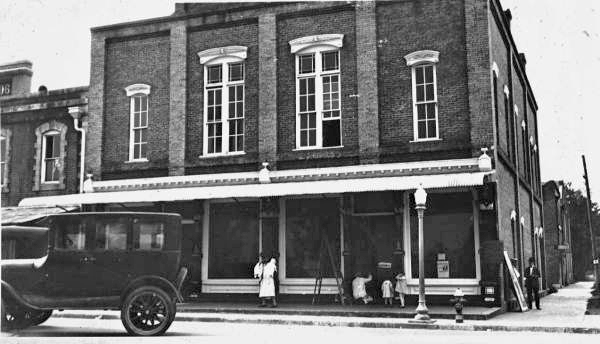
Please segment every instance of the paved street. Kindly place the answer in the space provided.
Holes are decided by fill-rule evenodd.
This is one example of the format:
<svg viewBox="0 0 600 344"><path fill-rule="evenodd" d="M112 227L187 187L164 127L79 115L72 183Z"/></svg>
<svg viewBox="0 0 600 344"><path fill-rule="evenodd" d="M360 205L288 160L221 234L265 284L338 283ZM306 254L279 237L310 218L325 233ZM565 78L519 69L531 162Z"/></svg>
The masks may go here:
<svg viewBox="0 0 600 344"><path fill-rule="evenodd" d="M299 343L363 343L368 342L380 344L389 343L441 343L445 344L456 343L523 343L527 341L531 343L597 343L599 335L516 332L490 332L390 329L350 328L344 327L299 326L190 322L176 321L164 337L144 338L143 343L200 343L233 343L241 340L245 343L284 343L288 344ZM2 343L39 343L42 339L45 344L60 343L96 344L107 343L138 343L141 338L128 336L119 320L52 318L42 326L17 332L2 334Z"/></svg>

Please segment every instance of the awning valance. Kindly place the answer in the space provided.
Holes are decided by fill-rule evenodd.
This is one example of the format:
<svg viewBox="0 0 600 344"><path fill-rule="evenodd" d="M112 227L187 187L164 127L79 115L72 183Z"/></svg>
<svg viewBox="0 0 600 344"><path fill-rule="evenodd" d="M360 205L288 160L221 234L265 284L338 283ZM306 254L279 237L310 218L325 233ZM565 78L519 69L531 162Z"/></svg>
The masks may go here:
<svg viewBox="0 0 600 344"><path fill-rule="evenodd" d="M2 207L1 212L1 221L2 225L13 225L24 224L44 217L50 215L71 211L77 209L77 206L70 206L62 208L55 206L62 204L58 203L49 205L47 204L31 206L7 207ZM77 203L73 203L69 205L74 205ZM65 195L68 196L76 196L74 195ZM48 197L40 197L44 199Z"/></svg>
<svg viewBox="0 0 600 344"><path fill-rule="evenodd" d="M249 198L302 195L384 191L405 190L416 189L420 183L426 189L435 189L483 185L486 176L494 172L475 172L440 174L385 177L379 177L291 182L265 183L257 183L238 185L223 185L136 190L128 191L100 192L29 198L22 200L19 206L45 206L120 203L155 202L234 198Z"/></svg>

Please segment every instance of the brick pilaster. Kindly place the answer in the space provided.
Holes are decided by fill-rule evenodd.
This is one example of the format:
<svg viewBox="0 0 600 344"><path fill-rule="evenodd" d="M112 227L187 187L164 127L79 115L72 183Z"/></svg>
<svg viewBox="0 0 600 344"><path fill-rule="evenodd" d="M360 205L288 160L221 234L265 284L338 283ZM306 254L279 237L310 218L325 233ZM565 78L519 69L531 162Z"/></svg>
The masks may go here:
<svg viewBox="0 0 600 344"><path fill-rule="evenodd" d="M100 180L101 176L103 129L104 101L105 54L106 50L105 43L105 37L101 34L92 33L91 50L91 61L90 84L88 96L88 129L86 135L86 144L85 171L94 174L94 180Z"/></svg>
<svg viewBox="0 0 600 344"><path fill-rule="evenodd" d="M170 33L170 86L169 109L169 175L184 175L185 155L186 108L187 86L187 30L184 22L176 22L172 27Z"/></svg>
<svg viewBox="0 0 600 344"><path fill-rule="evenodd" d="M277 67L276 63L277 59L276 40L276 19L275 14L268 13L259 16L258 36L259 48L259 91L258 98L259 102L258 135L258 142L259 158L261 162L267 161L274 167L277 156Z"/></svg>
<svg viewBox="0 0 600 344"><path fill-rule="evenodd" d="M358 95L358 120L359 154L361 163L374 163L378 161L379 138L379 115L377 72L377 41L375 1L369 1L367 2L359 2L356 6L356 36Z"/></svg>

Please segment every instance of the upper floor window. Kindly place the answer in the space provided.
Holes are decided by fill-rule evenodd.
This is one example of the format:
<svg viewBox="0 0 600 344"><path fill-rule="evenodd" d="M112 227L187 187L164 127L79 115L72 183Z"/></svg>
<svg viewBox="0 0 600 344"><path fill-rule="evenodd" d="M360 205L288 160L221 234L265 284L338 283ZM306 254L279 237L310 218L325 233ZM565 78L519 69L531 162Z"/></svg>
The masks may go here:
<svg viewBox="0 0 600 344"><path fill-rule="evenodd" d="M439 139L437 87L436 66L439 60L439 52L426 50L411 53L405 56L407 64L412 70L412 88L413 110L414 140L419 141Z"/></svg>
<svg viewBox="0 0 600 344"><path fill-rule="evenodd" d="M504 89L504 106L506 127L507 151L508 157L511 158L514 156L514 132L515 120L514 116L516 116L516 112L511 116L510 103L510 93L508 88L505 84Z"/></svg>
<svg viewBox="0 0 600 344"><path fill-rule="evenodd" d="M44 133L43 138L42 155L44 159L41 168L42 182L47 183L54 183L58 182L60 175L59 176L60 166L60 156L61 158L60 149L60 132L54 130Z"/></svg>
<svg viewBox="0 0 600 344"><path fill-rule="evenodd" d="M146 161L148 158L148 115L149 111L148 106L148 99L151 87L149 85L141 84L135 84L129 86L125 89L128 97L130 97L130 120L129 155L129 161Z"/></svg>
<svg viewBox="0 0 600 344"><path fill-rule="evenodd" d="M498 80L499 70L497 65L494 61L492 68L493 73L492 78L492 87L494 106L494 119L496 131L496 140L495 138L496 149L498 149L500 145L499 122L499 115L498 92Z"/></svg>
<svg viewBox="0 0 600 344"><path fill-rule="evenodd" d="M239 46L230 46L226 47L215 48L199 52L200 61L204 66L204 97L203 156L231 154L239 154L244 152L244 141L245 65L244 61L247 56L247 47Z"/></svg>
<svg viewBox="0 0 600 344"><path fill-rule="evenodd" d="M65 155L67 143L66 141L67 127L65 124L53 120L45 123L36 128L36 163L34 168L36 175L35 182L33 187L34 191L54 189L61 189L65 187L64 180Z"/></svg>
<svg viewBox="0 0 600 344"><path fill-rule="evenodd" d="M4 189L8 184L8 177L9 167L8 163L10 159L10 140L11 134L10 130L6 129L7 128L2 128L0 138L0 183L3 189L3 191L8 191Z"/></svg>
<svg viewBox="0 0 600 344"><path fill-rule="evenodd" d="M337 147L342 146L341 88L340 65L340 49L343 45L343 34L328 34L300 38L290 41L291 51L295 56L296 66L296 149L316 148Z"/></svg>

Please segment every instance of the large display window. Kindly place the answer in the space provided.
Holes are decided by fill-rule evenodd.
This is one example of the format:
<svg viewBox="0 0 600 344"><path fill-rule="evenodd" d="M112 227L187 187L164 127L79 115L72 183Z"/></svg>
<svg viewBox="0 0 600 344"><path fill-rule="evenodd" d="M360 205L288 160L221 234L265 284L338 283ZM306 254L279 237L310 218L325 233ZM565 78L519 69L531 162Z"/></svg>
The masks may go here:
<svg viewBox="0 0 600 344"><path fill-rule="evenodd" d="M427 205L424 215L424 234L425 278L450 278L463 279L476 278L476 266L474 232L474 215L472 194L468 192L460 192L458 193L448 193L428 194ZM418 262L418 219L413 197L411 193L410 201L411 266L412 278L418 278L419 267Z"/></svg>
<svg viewBox="0 0 600 344"><path fill-rule="evenodd" d="M294 199L286 200L286 231L285 235L286 253L286 278L315 278L318 261L322 235L326 235L329 240L336 265L339 265L340 249L340 231L339 198L308 198L306 199ZM331 267L324 254L324 263L323 277L334 277Z"/></svg>
<svg viewBox="0 0 600 344"><path fill-rule="evenodd" d="M210 203L209 234L209 252L208 277L212 279L230 279L251 278L254 265L257 259L259 251L259 201L253 202Z"/></svg>

